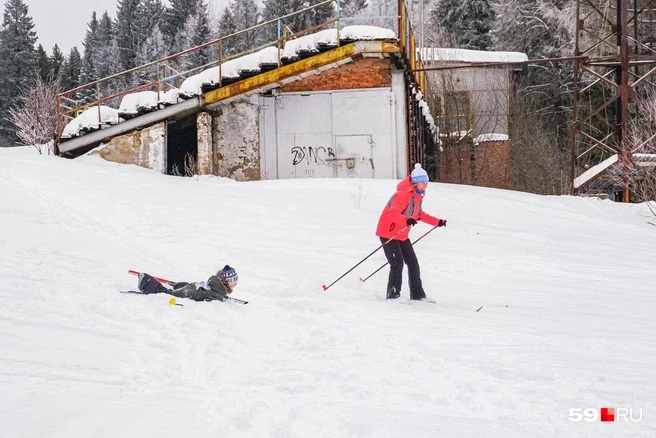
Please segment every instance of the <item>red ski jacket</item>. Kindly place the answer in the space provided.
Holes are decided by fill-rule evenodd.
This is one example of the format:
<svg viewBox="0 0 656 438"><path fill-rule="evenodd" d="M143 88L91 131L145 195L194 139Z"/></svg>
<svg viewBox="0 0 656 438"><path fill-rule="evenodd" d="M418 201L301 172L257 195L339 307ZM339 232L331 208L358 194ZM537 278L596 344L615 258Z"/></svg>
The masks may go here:
<svg viewBox="0 0 656 438"><path fill-rule="evenodd" d="M409 234L411 227L407 227L404 231L397 235L399 231L406 227L406 219L412 218L418 221L422 221L434 226L438 225L439 219L428 214L422 211L422 203L423 195L416 192L408 176L397 185L397 191L389 200L380 217L376 231L376 235L380 237L402 241L408 239Z"/></svg>

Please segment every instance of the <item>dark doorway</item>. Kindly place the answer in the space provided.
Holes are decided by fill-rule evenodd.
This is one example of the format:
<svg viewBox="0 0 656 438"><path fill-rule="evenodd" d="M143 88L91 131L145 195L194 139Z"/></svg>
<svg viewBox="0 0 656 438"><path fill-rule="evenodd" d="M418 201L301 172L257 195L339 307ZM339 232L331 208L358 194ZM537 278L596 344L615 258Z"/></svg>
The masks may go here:
<svg viewBox="0 0 656 438"><path fill-rule="evenodd" d="M182 119L167 121L167 175L193 176L191 175L185 175L185 165L195 165L197 159L198 151L197 126L196 114Z"/></svg>

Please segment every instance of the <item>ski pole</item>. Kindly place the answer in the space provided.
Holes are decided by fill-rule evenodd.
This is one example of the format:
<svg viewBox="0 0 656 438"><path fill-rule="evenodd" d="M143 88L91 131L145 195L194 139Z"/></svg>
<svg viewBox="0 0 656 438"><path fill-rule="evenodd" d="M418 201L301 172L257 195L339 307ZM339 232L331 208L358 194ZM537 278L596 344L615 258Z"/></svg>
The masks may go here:
<svg viewBox="0 0 656 438"><path fill-rule="evenodd" d="M163 278L153 276L151 277L161 283L164 283L173 286L177 283ZM231 297L225 297L229 300L231 300L243 305L248 304L248 301L246 301L239 299ZM138 276L141 272L133 270L128 270L128 273L134 275Z"/></svg>
<svg viewBox="0 0 656 438"><path fill-rule="evenodd" d="M409 226L406 226L390 239L386 242L377 247L377 248L359 262L354 266L338 278L328 286L322 285L323 290L326 290L336 283L362 263L384 246L406 230Z"/></svg>
<svg viewBox="0 0 656 438"><path fill-rule="evenodd" d="M360 277L361 282L364 282L389 264L389 262L387 262L381 266L368 276L365 278ZM419 241L424 237L437 228L437 226L435 226L421 236L413 242L412 241L412 245L413 245Z"/></svg>

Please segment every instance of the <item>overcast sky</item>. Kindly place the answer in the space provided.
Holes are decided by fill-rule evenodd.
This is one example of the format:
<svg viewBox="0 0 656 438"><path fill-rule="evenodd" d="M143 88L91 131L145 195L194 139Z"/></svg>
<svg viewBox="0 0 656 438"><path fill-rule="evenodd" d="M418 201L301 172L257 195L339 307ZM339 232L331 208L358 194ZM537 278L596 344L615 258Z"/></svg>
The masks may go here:
<svg viewBox="0 0 656 438"><path fill-rule="evenodd" d="M29 13L33 19L38 38L38 43L42 44L50 55L56 42L66 55L74 45L82 52L82 43L88 22L93 11L97 12L99 18L106 9L110 15L115 18L117 0L24 0L29 9ZM229 0L209 0L210 11L218 13L228 4ZM4 10L4 0L0 0ZM163 2L168 4L167 0Z"/></svg>

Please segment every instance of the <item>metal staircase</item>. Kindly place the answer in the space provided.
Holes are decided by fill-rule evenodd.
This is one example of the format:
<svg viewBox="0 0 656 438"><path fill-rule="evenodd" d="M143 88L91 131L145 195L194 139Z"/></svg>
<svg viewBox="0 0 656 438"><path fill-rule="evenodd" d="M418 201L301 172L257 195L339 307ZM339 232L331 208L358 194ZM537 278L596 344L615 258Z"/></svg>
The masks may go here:
<svg viewBox="0 0 656 438"><path fill-rule="evenodd" d="M398 0L398 16L388 17L397 37L393 39L359 41L351 39L342 32L344 24L357 19L339 17L295 33L288 33L285 21L295 16L329 4L337 4L336 0L325 0L310 7L152 62L66 91L57 96L58 125L56 145L59 155L72 158L81 155L113 137L134 131L161 121L184 117L249 94L262 93L308 76L339 67L360 57L377 55L393 57L398 67L409 70L409 81L426 95L426 73L413 71L422 67L404 0ZM153 107L140 109L138 114L122 115L121 119L103 120L102 114L103 106L114 104L127 95L146 91L155 92L159 102ZM224 56L224 46L229 41L249 33L276 25L278 38L260 46L234 55ZM278 55L256 70L241 70L238 77L225 75L228 63L259 52L267 48L275 48ZM291 43L329 29L336 37L331 44L317 44L316 50L298 52L298 57L285 56L284 48ZM202 86L202 92L195 95L174 91L176 103L161 98L166 93L179 89L186 79L214 67L217 77ZM79 131L79 135L64 136L64 127L77 116L85 112L97 112L97 124ZM173 66L201 50L218 54L215 61L179 72ZM142 83L133 87L119 87L138 76Z"/></svg>

